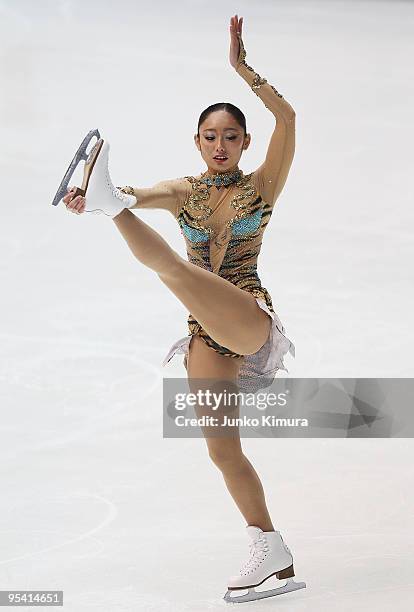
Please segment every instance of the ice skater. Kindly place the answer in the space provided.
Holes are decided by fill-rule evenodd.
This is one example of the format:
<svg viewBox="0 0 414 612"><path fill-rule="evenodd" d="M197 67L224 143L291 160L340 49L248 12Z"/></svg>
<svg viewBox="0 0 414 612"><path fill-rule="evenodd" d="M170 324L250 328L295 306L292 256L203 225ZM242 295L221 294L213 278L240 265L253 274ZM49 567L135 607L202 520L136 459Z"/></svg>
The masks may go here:
<svg viewBox="0 0 414 612"><path fill-rule="evenodd" d="M230 64L275 117L276 121L264 162L253 172L246 174L238 167L242 153L250 146L251 136L247 132L245 115L235 106L227 102L214 103L201 113L194 141L208 169L199 175L163 181L150 188L129 186L115 187L108 171L108 143L96 130L82 143L54 200L54 205L62 199L71 213L98 212L111 217L135 257L143 264L153 270L189 311L188 321L189 335L174 343L164 360L164 365L176 354L183 353L190 387L194 390L195 380L216 378L233 382L241 390L256 390L268 385L279 369L285 369L283 358L288 351L294 357L294 347L273 307L271 296L260 280L256 268L264 231L271 217L276 201L286 182L295 152L295 111L279 92L245 62L246 54L242 38L243 18L236 15L230 19ZM249 558L240 571L228 580L225 601L239 602L267 597L304 587L305 583L294 583L293 555L272 523L259 476L242 450L239 434L216 437L210 436L205 428L204 433L210 458L222 473L226 486L247 523L247 533L251 541ZM186 245L188 262L175 252L161 236L130 210L143 208L168 210L178 222ZM83 186L67 188L76 165L85 159ZM253 589L273 576L287 584L262 592ZM92 135L97 136L97 142L88 155L86 149ZM246 595L237 595L242 589L249 589ZM231 416L239 415L237 405Z"/></svg>

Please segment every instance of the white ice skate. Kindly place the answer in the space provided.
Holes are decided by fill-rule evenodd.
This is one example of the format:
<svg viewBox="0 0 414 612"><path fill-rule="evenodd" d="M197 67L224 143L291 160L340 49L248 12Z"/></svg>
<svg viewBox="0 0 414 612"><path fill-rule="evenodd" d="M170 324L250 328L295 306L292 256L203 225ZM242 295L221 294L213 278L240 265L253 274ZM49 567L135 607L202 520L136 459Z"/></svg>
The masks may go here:
<svg viewBox="0 0 414 612"><path fill-rule="evenodd" d="M247 602L278 595L306 587L304 582L296 582L292 579L294 575L293 558L290 550L285 544L279 531L269 532L264 532L256 526L246 526L247 534L252 540L250 547L250 557L237 575L231 577L228 582L228 590L224 597L225 602L236 603ZM280 580L288 579L285 585L265 591L256 591L254 587L259 586L269 578L274 576ZM247 594L236 596L231 595L240 590L248 590Z"/></svg>
<svg viewBox="0 0 414 612"><path fill-rule="evenodd" d="M104 214L113 218L125 208L130 208L136 204L136 196L124 193L113 185L109 172L108 165L109 143L101 138L98 130L91 130L83 140L70 165L51 204L56 205L67 194L68 184L79 163L85 159L84 173L82 186L76 189L74 197L87 194L84 212ZM93 137L97 137L97 141L88 155L87 148Z"/></svg>

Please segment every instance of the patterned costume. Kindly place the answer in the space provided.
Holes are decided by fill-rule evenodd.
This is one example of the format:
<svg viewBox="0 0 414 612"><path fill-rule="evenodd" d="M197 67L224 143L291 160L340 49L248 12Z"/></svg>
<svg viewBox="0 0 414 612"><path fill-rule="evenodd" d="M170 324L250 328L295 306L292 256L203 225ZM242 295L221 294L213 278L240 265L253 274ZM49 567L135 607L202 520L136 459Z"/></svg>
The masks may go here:
<svg viewBox="0 0 414 612"><path fill-rule="evenodd" d="M210 175L206 172L199 175L163 181L150 188L122 187L122 191L135 195L137 199L136 208L159 208L169 210L178 222L185 241L189 261L224 278L241 289L254 295L259 306L269 314L273 320L271 332L265 345L254 355L246 355L240 368L239 385L241 390L256 390L270 383L278 369L285 369L282 356L288 351L294 356L294 345L284 334L284 327L274 311L270 294L262 285L257 270L257 262L261 247L263 234L272 214L275 203L285 184L294 155L295 143L295 114L293 109L280 93L245 62L246 53L240 37L241 47L236 72L243 78L276 118L277 123L270 140L265 160L257 170L246 175L237 167L232 172ZM190 313L188 317L189 335L174 343L163 362L163 366L177 353L187 354L192 335L198 334L207 345L220 354L233 358L240 356L212 339Z"/></svg>

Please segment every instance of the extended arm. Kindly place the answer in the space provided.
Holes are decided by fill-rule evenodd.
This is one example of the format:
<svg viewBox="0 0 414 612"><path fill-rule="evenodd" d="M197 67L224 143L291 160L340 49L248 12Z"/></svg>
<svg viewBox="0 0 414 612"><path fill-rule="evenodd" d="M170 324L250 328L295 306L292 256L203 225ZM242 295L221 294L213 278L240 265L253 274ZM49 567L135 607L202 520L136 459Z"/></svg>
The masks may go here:
<svg viewBox="0 0 414 612"><path fill-rule="evenodd" d="M137 203L132 208L162 209L167 210L176 218L180 209L185 201L187 193L191 187L184 178L178 179L165 180L158 183L151 187L145 188L125 186L120 188L123 192L133 195L137 198Z"/></svg>
<svg viewBox="0 0 414 612"><path fill-rule="evenodd" d="M276 124L268 146L265 161L254 173L260 189L261 195L267 204L273 205L281 192L285 183L293 160L295 149L295 111L291 106L276 89L250 67L245 61L246 53L240 34L238 34L239 46L239 54L236 67L236 71L248 84L274 116L276 120Z"/></svg>

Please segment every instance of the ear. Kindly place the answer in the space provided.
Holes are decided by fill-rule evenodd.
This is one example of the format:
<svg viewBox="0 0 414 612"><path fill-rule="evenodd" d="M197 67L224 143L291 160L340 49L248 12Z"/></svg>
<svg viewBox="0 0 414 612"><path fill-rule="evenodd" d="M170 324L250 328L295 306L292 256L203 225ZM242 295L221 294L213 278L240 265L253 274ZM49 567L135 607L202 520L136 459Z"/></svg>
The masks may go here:
<svg viewBox="0 0 414 612"><path fill-rule="evenodd" d="M247 133L244 139L243 150L247 150L247 149L249 146L251 141L251 137L250 133Z"/></svg>
<svg viewBox="0 0 414 612"><path fill-rule="evenodd" d="M194 137L194 141L197 148L201 153L200 140L200 139L197 133L196 135L195 133Z"/></svg>

